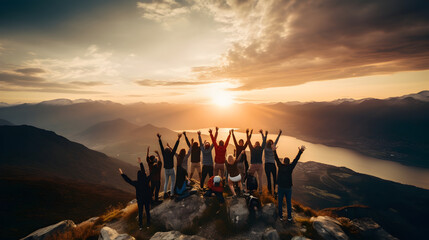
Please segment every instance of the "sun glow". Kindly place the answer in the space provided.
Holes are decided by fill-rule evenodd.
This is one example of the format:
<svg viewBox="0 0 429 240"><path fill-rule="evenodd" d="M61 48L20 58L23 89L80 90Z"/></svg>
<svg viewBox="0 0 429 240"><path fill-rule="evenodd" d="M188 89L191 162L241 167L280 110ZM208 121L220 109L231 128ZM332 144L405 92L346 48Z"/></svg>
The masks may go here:
<svg viewBox="0 0 429 240"><path fill-rule="evenodd" d="M216 93L212 95L212 103L220 107L228 107L232 104L234 103L234 99L232 95L231 94L224 91L217 91Z"/></svg>

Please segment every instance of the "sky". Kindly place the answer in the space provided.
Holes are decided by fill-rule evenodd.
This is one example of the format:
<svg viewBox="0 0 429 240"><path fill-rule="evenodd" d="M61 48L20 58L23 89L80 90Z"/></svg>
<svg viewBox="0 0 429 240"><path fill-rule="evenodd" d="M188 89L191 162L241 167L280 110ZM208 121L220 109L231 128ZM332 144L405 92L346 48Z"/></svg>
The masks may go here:
<svg viewBox="0 0 429 240"><path fill-rule="evenodd" d="M47 0L0 0L0 102L12 103L35 102L58 98L108 100L123 103L146 102L195 103L215 103L227 105L232 102L248 102L329 101L341 98L384 98L403 95L429 89L429 2L413 0L327 0L323 1L309 0L282 1L278 0L259 1L255 0L160 0L146 1L124 0L79 0L69 1Z"/></svg>

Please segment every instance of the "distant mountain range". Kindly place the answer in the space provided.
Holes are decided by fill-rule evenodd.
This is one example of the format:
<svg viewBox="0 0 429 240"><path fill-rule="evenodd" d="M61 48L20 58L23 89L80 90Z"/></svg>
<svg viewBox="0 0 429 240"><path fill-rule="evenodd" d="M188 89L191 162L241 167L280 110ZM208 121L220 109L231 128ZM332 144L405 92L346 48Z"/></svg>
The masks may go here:
<svg viewBox="0 0 429 240"><path fill-rule="evenodd" d="M285 134L311 142L353 149L369 156L399 162L404 164L428 168L429 142L427 137L429 133L429 91L423 91L418 93L398 97L383 99L364 99L358 100L342 99L331 102L319 102L301 103L297 102L269 104L238 104L228 108L220 109L210 105L188 104L169 104L165 103L151 104L139 103L124 105L107 101L80 100L76 102L64 100L49 101L36 104L24 104L6 107L0 107L0 117L16 124L27 124L54 131L69 138L86 144L99 150L106 148L105 143L109 142L111 135L117 136L126 134L129 139L137 140L142 134L127 134L127 129L148 124L167 127L171 129L195 129L215 126L231 128L244 128L265 129L276 132L280 127ZM93 133L106 126L102 124L109 124L106 129L110 129L111 133L101 131L98 135ZM117 144L126 144L130 141L117 141ZM108 122L120 118L124 121L113 122ZM117 151L113 149L104 152L112 153Z"/></svg>

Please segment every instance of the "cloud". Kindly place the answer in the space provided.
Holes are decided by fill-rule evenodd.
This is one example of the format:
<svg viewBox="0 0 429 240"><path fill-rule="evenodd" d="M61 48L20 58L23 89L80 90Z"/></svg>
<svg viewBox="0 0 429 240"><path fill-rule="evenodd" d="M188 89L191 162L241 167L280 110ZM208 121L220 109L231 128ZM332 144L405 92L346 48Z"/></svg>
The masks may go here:
<svg viewBox="0 0 429 240"><path fill-rule="evenodd" d="M153 21L162 22L183 16L190 12L191 1L186 1L164 0L153 0L155 1L143 2L137 2L137 6L142 12L142 17Z"/></svg>
<svg viewBox="0 0 429 240"><path fill-rule="evenodd" d="M200 85L212 83L209 81L198 81L200 82L194 81L161 81L157 80L143 79L144 80L139 80L135 81L138 85L145 86L181 86L196 85Z"/></svg>
<svg viewBox="0 0 429 240"><path fill-rule="evenodd" d="M97 86L108 85L108 84L101 81L90 81L86 82L82 81L73 81L70 83L78 86Z"/></svg>
<svg viewBox="0 0 429 240"><path fill-rule="evenodd" d="M22 68L14 70L15 72L20 73L27 75L33 75L43 73L45 73L45 70L40 68Z"/></svg>
<svg viewBox="0 0 429 240"><path fill-rule="evenodd" d="M429 69L429 3L424 1L402 1L398 0L388 1L357 0L351 1L332 0L322 1L303 0L299 1L226 1L205 1L204 7L209 10L216 20L225 24L224 30L236 32L231 48L221 57L221 64L212 66L203 66L194 70L202 80L238 79L242 85L235 90L246 90L297 85L312 81L319 81L373 75L386 74L403 71L411 71Z"/></svg>

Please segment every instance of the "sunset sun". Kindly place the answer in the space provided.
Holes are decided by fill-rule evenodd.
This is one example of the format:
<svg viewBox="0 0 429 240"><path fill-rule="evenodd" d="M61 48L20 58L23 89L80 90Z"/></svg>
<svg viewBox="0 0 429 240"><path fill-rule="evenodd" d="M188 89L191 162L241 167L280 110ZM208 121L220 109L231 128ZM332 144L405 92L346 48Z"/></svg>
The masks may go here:
<svg viewBox="0 0 429 240"><path fill-rule="evenodd" d="M234 100L232 95L226 92L222 91L219 91L212 95L212 103L220 107L227 107L233 104Z"/></svg>

